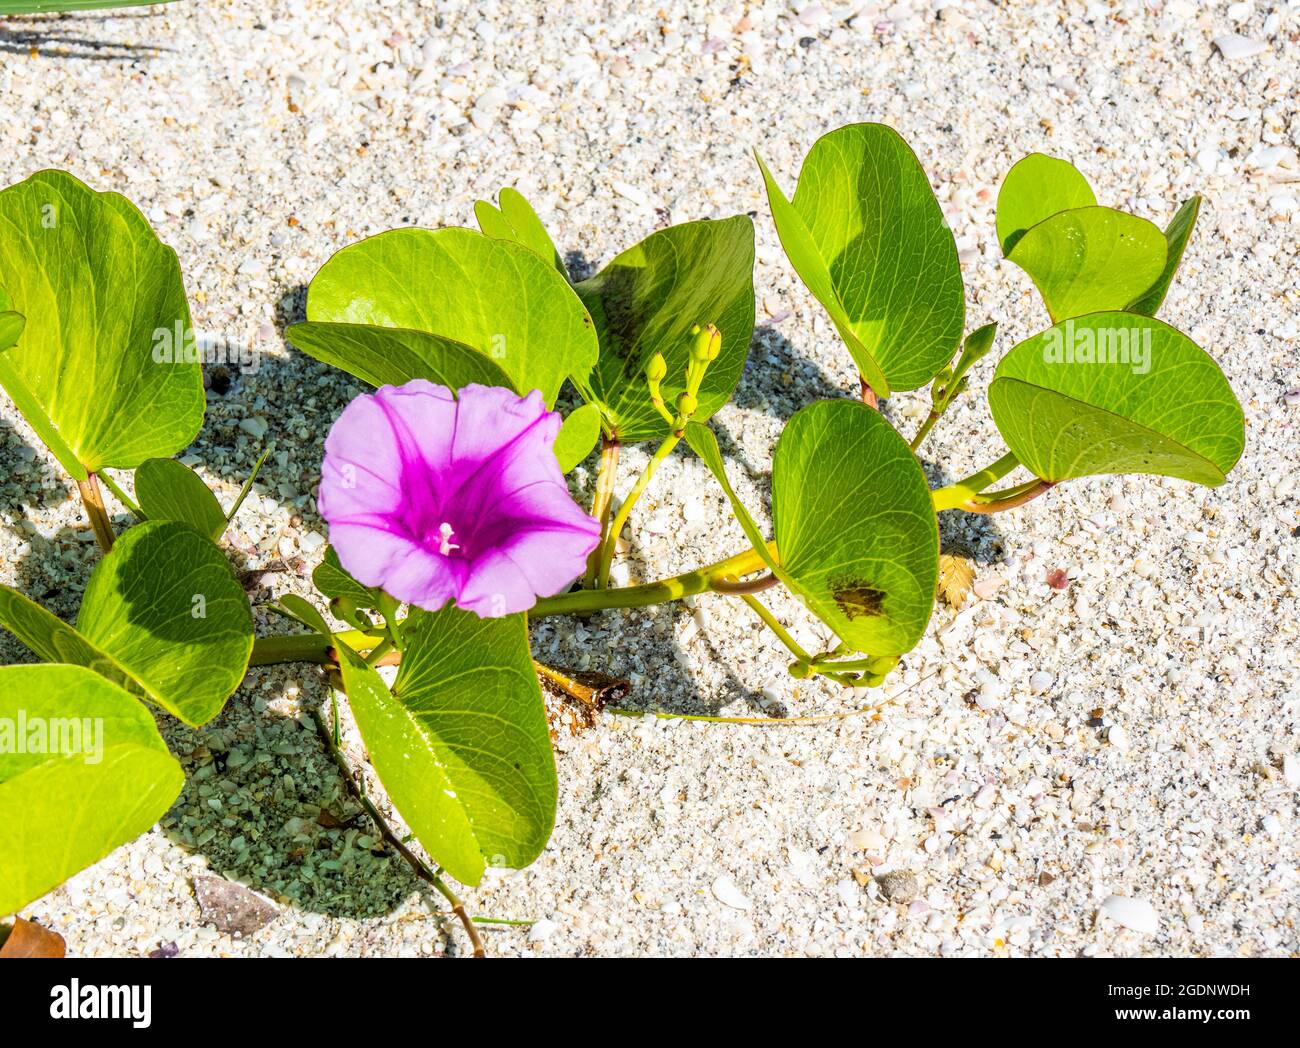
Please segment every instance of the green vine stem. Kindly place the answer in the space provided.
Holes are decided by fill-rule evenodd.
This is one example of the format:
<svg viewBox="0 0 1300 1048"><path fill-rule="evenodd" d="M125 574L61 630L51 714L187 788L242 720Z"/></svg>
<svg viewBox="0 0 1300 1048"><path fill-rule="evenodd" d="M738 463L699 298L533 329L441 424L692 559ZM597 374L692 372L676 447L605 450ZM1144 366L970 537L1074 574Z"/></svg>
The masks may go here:
<svg viewBox="0 0 1300 1048"><path fill-rule="evenodd" d="M610 589L578 590L539 600L529 613L533 618L567 614L590 614L605 609L643 607L668 602L713 590L719 580L741 577L764 570L765 562L757 551L751 549L727 559L674 577L643 585ZM374 634L355 630L338 634L333 638L318 633L257 638L254 646L249 666L258 666L294 662L328 663L334 660L332 649L336 640L359 652L372 650L376 642ZM770 542L767 547L775 555L775 543Z"/></svg>
<svg viewBox="0 0 1300 1048"><path fill-rule="evenodd" d="M109 473L101 472L97 476L109 490L128 511L140 521L146 520L145 515L139 506L113 479Z"/></svg>
<svg viewBox="0 0 1300 1048"><path fill-rule="evenodd" d="M794 657L802 668L812 665L813 657L803 649L773 614L761 601L747 593L740 593L741 598L764 623Z"/></svg>
<svg viewBox="0 0 1300 1048"><path fill-rule="evenodd" d="M366 812L376 826L385 842L403 858L417 876L443 895L462 924L471 943L474 957L483 958L487 954L473 919L468 914L459 898L434 870L407 847L392 829L356 779L345 755L337 743L335 733L330 730L322 714L317 710L312 710L311 714L319 736L337 767L350 793Z"/></svg>
<svg viewBox="0 0 1300 1048"><path fill-rule="evenodd" d="M599 522L601 530L601 541L590 555L584 584L588 589L595 585L608 529L614 491L614 485L622 444L616 439L602 433L602 446L592 512L592 516Z"/></svg>
<svg viewBox="0 0 1300 1048"><path fill-rule="evenodd" d="M606 589L618 538L636 504L660 465L681 440L682 433L674 430L663 441L638 479L632 490L624 501L609 528L599 552L596 589Z"/></svg>
<svg viewBox="0 0 1300 1048"><path fill-rule="evenodd" d="M936 511L959 508L963 508L965 504L979 497L981 492L1007 475L1020 465L1019 459L1013 453L1008 452L994 463L982 470L952 485L933 491L932 498Z"/></svg>
<svg viewBox="0 0 1300 1048"><path fill-rule="evenodd" d="M724 560L645 585L575 590L539 600L529 613L534 619L552 615L587 615L612 608L643 608L709 592L746 596L776 584L769 573L749 582L739 581L764 570L768 564L753 548ZM995 513L1020 506L1052 487L1051 481L1037 480L985 496L979 492L996 483L1021 464L1014 454L1008 452L994 463L961 481L933 492L935 510L963 509L973 513ZM254 644L249 666L268 666L284 662L332 662L334 639L317 633L306 633L293 636L259 637ZM338 640L359 652L372 651L375 645L374 635L355 630L336 635ZM775 540L766 545L773 558L778 556ZM629 507L635 500L630 495L623 508ZM647 468L643 481L654 471Z"/></svg>
<svg viewBox="0 0 1300 1048"><path fill-rule="evenodd" d="M910 443L910 447L913 452L918 451L921 445L941 416L939 412L932 409L928 414L925 420Z"/></svg>
<svg viewBox="0 0 1300 1048"><path fill-rule="evenodd" d="M608 609L642 607L666 603L709 591L742 596L774 586L773 576L765 575L749 582L738 581L764 570L767 562L752 548L727 559L656 582L628 587L606 588L608 565L597 588L581 589L539 600L529 613L534 618L556 615L585 615ZM1020 507L1053 487L1055 483L1039 479L997 493L980 493L1021 465L1015 454L1008 452L993 464L955 484L933 491L934 510L960 509L984 515ZM334 661L331 637L314 634L263 637L256 639L249 666L299 662L325 663ZM339 640L359 652L371 651L376 643L373 635L357 630L336 635ZM634 489L614 523L621 528L638 491ZM642 489L653 471L649 466L637 486ZM611 554L616 530L611 530L606 544ZM772 557L778 556L775 540L767 542Z"/></svg>

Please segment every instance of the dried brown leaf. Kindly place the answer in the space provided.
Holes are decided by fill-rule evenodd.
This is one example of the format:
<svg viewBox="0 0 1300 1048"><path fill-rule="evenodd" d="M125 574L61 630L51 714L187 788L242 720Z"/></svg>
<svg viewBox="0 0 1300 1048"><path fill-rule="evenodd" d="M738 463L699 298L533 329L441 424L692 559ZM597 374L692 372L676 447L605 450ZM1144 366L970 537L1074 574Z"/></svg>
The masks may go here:
<svg viewBox="0 0 1300 1048"><path fill-rule="evenodd" d="M952 609L959 610L971 589L974 579L974 565L968 558L958 555L941 553L939 559L938 594Z"/></svg>
<svg viewBox="0 0 1300 1048"><path fill-rule="evenodd" d="M40 925L21 918L16 918L14 925L0 950L0 958L63 958L66 954L66 943L61 935Z"/></svg>

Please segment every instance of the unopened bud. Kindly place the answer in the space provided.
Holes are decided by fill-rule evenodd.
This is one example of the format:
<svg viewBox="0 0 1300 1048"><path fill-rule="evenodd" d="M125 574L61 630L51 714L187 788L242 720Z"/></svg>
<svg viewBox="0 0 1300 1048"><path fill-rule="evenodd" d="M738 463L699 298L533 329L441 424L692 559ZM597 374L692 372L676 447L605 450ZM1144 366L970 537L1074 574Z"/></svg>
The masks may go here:
<svg viewBox="0 0 1300 1048"><path fill-rule="evenodd" d="M696 326L692 329L693 341L691 352L691 359L697 363L707 363L716 359L720 352L721 346L721 334L715 326L711 324L703 327Z"/></svg>
<svg viewBox="0 0 1300 1048"><path fill-rule="evenodd" d="M659 383L667 376L667 365L662 353L655 353L646 365L645 371L648 381L652 383Z"/></svg>
<svg viewBox="0 0 1300 1048"><path fill-rule="evenodd" d="M676 403L678 412L681 417L688 418L694 414L698 407L698 401L696 397L687 391L683 391L678 397Z"/></svg>

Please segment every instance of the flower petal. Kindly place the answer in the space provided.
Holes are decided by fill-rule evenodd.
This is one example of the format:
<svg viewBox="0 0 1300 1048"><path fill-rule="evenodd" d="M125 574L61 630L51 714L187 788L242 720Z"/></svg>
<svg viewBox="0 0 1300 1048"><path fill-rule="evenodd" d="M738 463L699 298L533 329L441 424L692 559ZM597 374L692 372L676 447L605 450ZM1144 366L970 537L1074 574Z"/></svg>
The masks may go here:
<svg viewBox="0 0 1300 1048"><path fill-rule="evenodd" d="M471 384L458 391L457 417L452 454L458 464L470 467L498 453L548 416L554 418L554 431L549 435L552 447L561 420L557 413L548 412L540 391L534 390L523 399L508 389Z"/></svg>
<svg viewBox="0 0 1300 1048"><path fill-rule="evenodd" d="M326 439L318 504L322 516L329 520L358 513L381 513L396 510L402 502L399 480L401 476L401 457L397 441L387 415L374 396L362 395L349 403L332 427Z"/></svg>
<svg viewBox="0 0 1300 1048"><path fill-rule="evenodd" d="M448 388L422 379L414 379L400 386L382 386L373 395L385 412L397 439L403 465L409 469L422 467L440 473L448 469L453 458L453 446L457 429L458 406L455 396Z"/></svg>
<svg viewBox="0 0 1300 1048"><path fill-rule="evenodd" d="M482 618L495 618L527 610L536 603L537 595L528 579L517 564L502 550L492 550L473 560L468 575L456 599L458 607L472 612Z"/></svg>
<svg viewBox="0 0 1300 1048"><path fill-rule="evenodd" d="M540 597L552 596L562 592L585 571L588 556L598 543L600 530L597 521L583 514L590 527L558 524L521 530L515 538L500 549L516 566L527 580L534 593Z"/></svg>
<svg viewBox="0 0 1300 1048"><path fill-rule="evenodd" d="M344 522L330 524L330 540L344 568L362 585L380 588L398 600L432 611L438 611L457 594L463 582L465 562L457 562L431 551L401 535L379 527Z"/></svg>

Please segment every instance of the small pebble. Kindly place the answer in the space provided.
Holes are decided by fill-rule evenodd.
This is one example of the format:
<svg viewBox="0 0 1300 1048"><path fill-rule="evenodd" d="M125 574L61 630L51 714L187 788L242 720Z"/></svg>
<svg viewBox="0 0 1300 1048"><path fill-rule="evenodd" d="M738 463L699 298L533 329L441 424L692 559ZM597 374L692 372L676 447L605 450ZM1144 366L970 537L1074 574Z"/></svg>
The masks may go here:
<svg viewBox="0 0 1300 1048"><path fill-rule="evenodd" d="M274 905L244 886L218 877L200 876L194 878L193 884L202 919L222 933L246 937L261 929L275 919L279 911Z"/></svg>
<svg viewBox="0 0 1300 1048"><path fill-rule="evenodd" d="M752 909L752 904L748 898L728 876L719 876L712 882L712 893L716 899L729 907L744 911Z"/></svg>
<svg viewBox="0 0 1300 1048"><path fill-rule="evenodd" d="M1282 764L1283 775L1288 785L1294 788L1300 788L1300 755L1292 753L1284 756Z"/></svg>
<svg viewBox="0 0 1300 1048"><path fill-rule="evenodd" d="M262 440L268 432L269 425L266 419L259 416L252 416L240 420L238 424L239 429L258 441Z"/></svg>
<svg viewBox="0 0 1300 1048"><path fill-rule="evenodd" d="M1266 42L1235 33L1230 33L1213 38L1213 44L1227 60L1232 61L1253 57L1266 50Z"/></svg>
<svg viewBox="0 0 1300 1048"><path fill-rule="evenodd" d="M1105 899L1100 908L1100 912L1116 923L1131 930L1145 934L1155 934L1159 929L1159 917L1150 903L1143 899L1112 895Z"/></svg>
<svg viewBox="0 0 1300 1048"><path fill-rule="evenodd" d="M919 890L916 875L909 871L893 871L876 877L876 882L883 896L891 902L902 904L910 903L916 896Z"/></svg>

